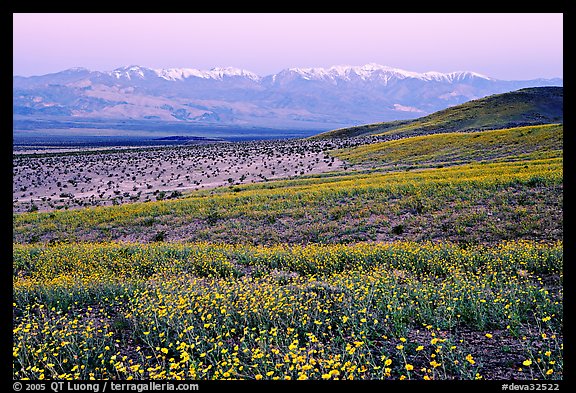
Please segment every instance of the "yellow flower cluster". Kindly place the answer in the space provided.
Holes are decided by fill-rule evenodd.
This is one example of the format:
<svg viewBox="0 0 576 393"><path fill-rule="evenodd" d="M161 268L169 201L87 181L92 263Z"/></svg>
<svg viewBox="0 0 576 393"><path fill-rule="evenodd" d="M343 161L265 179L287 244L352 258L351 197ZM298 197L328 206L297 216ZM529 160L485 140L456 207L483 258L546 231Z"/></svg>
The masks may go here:
<svg viewBox="0 0 576 393"><path fill-rule="evenodd" d="M478 331L481 338L496 340L490 329L507 329L512 333L522 328L526 321L538 321L539 327L524 343L531 367L540 366L543 378L561 378L562 289L543 283L541 276L562 275L562 243L549 244L523 241L463 247L448 243L409 243L253 247L201 243L163 244L93 243L46 246L14 244L14 283L13 378L98 379L409 379L476 378L481 374L482 356L449 332L458 325ZM414 338L423 323L426 329Z"/></svg>

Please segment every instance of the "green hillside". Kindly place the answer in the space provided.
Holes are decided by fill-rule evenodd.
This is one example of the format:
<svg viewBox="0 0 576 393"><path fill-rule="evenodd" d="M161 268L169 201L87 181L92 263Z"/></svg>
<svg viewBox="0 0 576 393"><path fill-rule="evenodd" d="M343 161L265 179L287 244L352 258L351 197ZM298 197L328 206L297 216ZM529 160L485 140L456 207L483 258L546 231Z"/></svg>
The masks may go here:
<svg viewBox="0 0 576 393"><path fill-rule="evenodd" d="M517 90L512 92L494 95L445 109L421 118L410 120L379 123L339 129L323 133L312 138L338 138L374 135L385 135L406 137L441 132L459 132L476 131L563 122L563 87L538 87Z"/></svg>
<svg viewBox="0 0 576 393"><path fill-rule="evenodd" d="M447 133L419 136L364 145L333 151L331 154L352 164L367 164L388 167L450 165L466 163L474 161L517 160L531 158L542 158L561 157L563 146L563 125L551 125L530 126L488 131L464 133Z"/></svg>

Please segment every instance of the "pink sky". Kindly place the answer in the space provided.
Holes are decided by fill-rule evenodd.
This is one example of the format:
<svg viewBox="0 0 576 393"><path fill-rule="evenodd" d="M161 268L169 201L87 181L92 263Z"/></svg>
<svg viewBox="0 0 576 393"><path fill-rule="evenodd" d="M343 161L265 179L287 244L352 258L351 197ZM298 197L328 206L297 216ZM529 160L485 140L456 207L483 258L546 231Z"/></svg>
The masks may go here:
<svg viewBox="0 0 576 393"><path fill-rule="evenodd" d="M269 75L289 67L326 67L334 65L361 65L372 62L417 72L434 71L447 72L461 70L475 71L495 78L512 80L559 77L563 75L563 14L384 14L13 14L13 74L26 76L45 74L75 67L104 71L127 65L138 65L153 68L184 67L207 69L222 66L233 66L246 69L261 75Z"/></svg>

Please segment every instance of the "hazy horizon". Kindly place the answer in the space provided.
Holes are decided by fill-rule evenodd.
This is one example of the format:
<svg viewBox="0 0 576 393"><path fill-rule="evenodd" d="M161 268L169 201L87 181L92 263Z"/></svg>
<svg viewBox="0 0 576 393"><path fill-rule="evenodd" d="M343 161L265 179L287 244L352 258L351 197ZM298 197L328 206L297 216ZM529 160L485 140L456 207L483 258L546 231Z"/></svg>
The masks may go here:
<svg viewBox="0 0 576 393"><path fill-rule="evenodd" d="M96 71L109 71L120 67L135 65L150 68L195 68L205 70L217 67L235 67L245 69L262 76L274 74L286 68L329 67L339 65L359 66L374 63L415 72L435 72L474 71L496 79L509 80L524 80L540 78L563 78L563 14L473 14L13 14L13 76L43 75L78 67Z"/></svg>

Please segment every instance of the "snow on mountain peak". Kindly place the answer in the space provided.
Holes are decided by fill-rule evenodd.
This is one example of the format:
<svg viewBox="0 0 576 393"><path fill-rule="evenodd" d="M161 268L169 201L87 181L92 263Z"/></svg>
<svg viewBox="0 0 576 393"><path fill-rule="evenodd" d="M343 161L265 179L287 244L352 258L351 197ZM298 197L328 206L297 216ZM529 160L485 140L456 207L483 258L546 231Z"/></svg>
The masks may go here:
<svg viewBox="0 0 576 393"><path fill-rule="evenodd" d="M259 76L249 71L232 67L217 67L210 70L200 70L192 68L179 68L157 69L153 70L156 74L158 76L164 79L173 81L186 79L192 77L207 79L214 79L221 80L225 77L235 77L233 76L244 77L256 81L260 79Z"/></svg>
<svg viewBox="0 0 576 393"><path fill-rule="evenodd" d="M158 77L172 81L183 80L192 77L221 80L225 77L242 77L257 81L261 79L258 75L246 70L233 67L217 67L210 70L201 70L193 68L177 68L155 69L150 69L143 67L133 65L118 68L107 73L119 80L121 78L130 80L135 77L141 79L145 79L147 74L154 74Z"/></svg>
<svg viewBox="0 0 576 393"><path fill-rule="evenodd" d="M145 79L144 72L146 68L135 65L130 66L126 66L118 68L108 73L110 75L118 79L123 78L131 80L133 76L141 79Z"/></svg>
<svg viewBox="0 0 576 393"><path fill-rule="evenodd" d="M484 75L475 72L467 71L459 71L444 73L433 71L429 71L421 74L421 79L427 80L446 81L452 82L456 81L460 81L467 78L474 78L472 77L488 80L492 80L492 79Z"/></svg>
<svg viewBox="0 0 576 393"><path fill-rule="evenodd" d="M448 73L442 73L433 71L420 73L382 65L375 63L370 63L360 66L338 65L327 68L314 67L310 68L290 68L286 71L298 74L304 79L309 80L334 79L350 80L353 78L359 78L363 80L370 80L379 79L388 82L391 78L402 79L411 78L429 81L433 80L453 82L458 81L471 77L475 77L490 80L490 78L475 72L464 71L460 71Z"/></svg>
<svg viewBox="0 0 576 393"><path fill-rule="evenodd" d="M226 76L231 77L235 76L246 77L253 80L259 80L260 78L259 76L251 72L246 70L233 67L216 67L207 72L210 75L215 79L221 79Z"/></svg>
<svg viewBox="0 0 576 393"><path fill-rule="evenodd" d="M305 79L319 79L327 75L327 70L323 68L319 67L291 67L280 72L294 73L301 76Z"/></svg>
<svg viewBox="0 0 576 393"><path fill-rule="evenodd" d="M165 69L155 69L153 70L158 77L168 80L176 81L177 80L182 80L191 77L206 78L205 72L192 68L169 68Z"/></svg>
<svg viewBox="0 0 576 393"><path fill-rule="evenodd" d="M350 81L354 80L373 81L378 80L387 84L390 80L412 78L427 81L450 82L461 82L470 78L492 79L479 73L467 71L458 71L446 73L431 71L420 73L382 65L375 63L369 63L361 66L343 65L335 65L328 68L316 67L306 67L288 68L278 74L272 75L272 80L276 81L283 73L294 74L305 80L323 80L335 83L339 80ZM107 73L117 79L144 79L151 74L169 81L181 81L192 77L206 79L221 80L225 78L236 77L245 78L257 82L264 78L250 71L234 67L216 67L209 70L201 70L193 68L175 68L153 69L132 65L118 68Z"/></svg>

